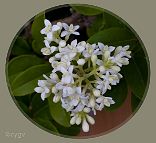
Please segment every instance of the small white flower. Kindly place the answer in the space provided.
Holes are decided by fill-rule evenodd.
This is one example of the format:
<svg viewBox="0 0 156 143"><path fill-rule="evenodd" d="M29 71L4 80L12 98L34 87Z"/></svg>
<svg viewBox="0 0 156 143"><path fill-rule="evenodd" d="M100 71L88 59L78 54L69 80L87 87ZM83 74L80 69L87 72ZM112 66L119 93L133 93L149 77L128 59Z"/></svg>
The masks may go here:
<svg viewBox="0 0 156 143"><path fill-rule="evenodd" d="M87 58L91 57L93 55L98 55L98 53L99 49L98 49L96 44L92 44L92 45L88 43L87 43L84 51L83 52L83 56Z"/></svg>
<svg viewBox="0 0 156 143"><path fill-rule="evenodd" d="M114 56L118 55L116 54L121 54L123 58L123 56L124 56L128 58L132 58L131 57L130 53L131 55L131 51L128 51L129 47L129 45L127 45L123 47L122 46L118 46L115 50Z"/></svg>
<svg viewBox="0 0 156 143"><path fill-rule="evenodd" d="M41 99L44 100L46 99L44 98L47 98L50 94L50 89L49 88L50 84L45 80L38 80L38 86L40 87L36 87L34 90L36 91L34 92L41 93Z"/></svg>
<svg viewBox="0 0 156 143"><path fill-rule="evenodd" d="M52 72L60 71L61 72L62 71L63 73L63 70L68 70L71 65L70 66L70 62L63 61L65 62L61 61L59 62L57 61L52 61L52 63L51 63L53 68L54 68Z"/></svg>
<svg viewBox="0 0 156 143"><path fill-rule="evenodd" d="M50 55L51 53L51 49L49 48L42 48L41 51L43 55Z"/></svg>
<svg viewBox="0 0 156 143"><path fill-rule="evenodd" d="M50 46L50 45L49 41L45 40L44 41L46 48L44 48L41 49L41 51L43 54L44 55L45 55L45 51L44 53L45 50L42 50L47 48L48 50L49 48L49 55L53 53L53 52L58 50L58 47L54 46Z"/></svg>
<svg viewBox="0 0 156 143"><path fill-rule="evenodd" d="M85 97L84 96L82 92L81 91L81 87L67 87L67 88L66 90L64 86L63 91L63 97L61 99L62 103L62 107L63 107L68 111L70 111L79 112L83 110L85 105L87 105L86 102L87 98Z"/></svg>
<svg viewBox="0 0 156 143"><path fill-rule="evenodd" d="M59 82L59 78L57 74L55 73L51 73L50 75L50 79L51 79L53 83L55 83Z"/></svg>
<svg viewBox="0 0 156 143"><path fill-rule="evenodd" d="M96 88L100 90L102 93L103 95L107 90L108 88L110 91L111 88L109 80L105 80L105 81L100 79L98 80L97 80L96 84L97 82Z"/></svg>
<svg viewBox="0 0 156 143"><path fill-rule="evenodd" d="M105 53L107 51L109 51L111 53L113 50L114 52L115 47L106 45L102 44L104 43L98 42L98 46L101 51L102 56L104 52Z"/></svg>
<svg viewBox="0 0 156 143"><path fill-rule="evenodd" d="M122 65L128 65L129 63L129 59L124 57L123 58L121 54L117 54L116 56L112 57L112 62L113 60L115 64L116 63L118 66L122 67Z"/></svg>
<svg viewBox="0 0 156 143"><path fill-rule="evenodd" d="M99 103L99 105L98 110L102 110L104 107L105 106L110 107L111 104L115 104L114 100L110 97L107 97L101 96L95 100L97 101L95 102Z"/></svg>
<svg viewBox="0 0 156 143"><path fill-rule="evenodd" d="M75 31L78 30L80 26L79 25L73 26L73 25L72 23L69 27L66 23L63 23L63 27L65 30L66 31L62 31L61 36L61 37L70 36L72 34L76 35L80 35L80 33Z"/></svg>
<svg viewBox="0 0 156 143"><path fill-rule="evenodd" d="M52 25L50 21L46 19L44 21L45 26L46 27L41 30L41 34L43 34L47 35L48 40L49 39L52 39L53 32L60 30L60 26L56 25Z"/></svg>
<svg viewBox="0 0 156 143"><path fill-rule="evenodd" d="M104 74L108 71L112 73L116 72L114 73L116 73L120 71L120 67L116 65L113 59L112 58L111 56L110 58L110 51L105 51L105 54L104 52L102 60L98 59L97 59L96 63L99 67L100 73Z"/></svg>
<svg viewBox="0 0 156 143"><path fill-rule="evenodd" d="M55 55L57 58L62 58L64 60L69 61L73 60L73 58L78 54L76 53L81 53L85 48L81 43L77 43L77 40L73 40L70 45L69 43L66 47L62 48L59 48L60 53L59 53Z"/></svg>
<svg viewBox="0 0 156 143"><path fill-rule="evenodd" d="M72 116L70 122L71 125L77 124L78 126L81 122L82 124L82 129L84 132L88 132L89 130L89 124L88 123L92 124L91 125L95 124L95 122L94 118L88 115L89 112L91 111L90 108L86 107L82 110L84 111L78 112L72 112L71 115Z"/></svg>
<svg viewBox="0 0 156 143"><path fill-rule="evenodd" d="M63 82L61 83L69 84L70 83L74 83L73 72L73 67L71 64L71 67L70 65L68 69L62 68L61 69L62 74L63 73L61 81Z"/></svg>

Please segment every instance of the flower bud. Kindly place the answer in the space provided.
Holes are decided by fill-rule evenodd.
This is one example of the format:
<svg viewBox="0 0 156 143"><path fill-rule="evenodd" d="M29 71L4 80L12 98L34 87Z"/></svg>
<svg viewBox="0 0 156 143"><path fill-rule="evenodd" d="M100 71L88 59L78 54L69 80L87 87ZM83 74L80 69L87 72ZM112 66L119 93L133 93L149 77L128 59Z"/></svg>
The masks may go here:
<svg viewBox="0 0 156 143"><path fill-rule="evenodd" d="M51 52L50 48L42 48L41 51L43 54L44 55L50 55L51 53Z"/></svg>
<svg viewBox="0 0 156 143"><path fill-rule="evenodd" d="M120 70L120 67L116 66L112 66L112 69L116 71L117 72L121 71Z"/></svg>
<svg viewBox="0 0 156 143"><path fill-rule="evenodd" d="M94 97L91 97L89 101L90 106L93 107L95 106L95 101Z"/></svg>
<svg viewBox="0 0 156 143"><path fill-rule="evenodd" d="M105 51L104 56L105 59L108 59L110 55L110 51Z"/></svg>
<svg viewBox="0 0 156 143"><path fill-rule="evenodd" d="M51 63L55 60L55 57L51 57L49 60L50 64Z"/></svg>
<svg viewBox="0 0 156 143"><path fill-rule="evenodd" d="M101 94L100 90L94 89L93 88L93 93L95 97L99 97Z"/></svg>
<svg viewBox="0 0 156 143"><path fill-rule="evenodd" d="M91 56L91 60L93 64L94 67L96 65L97 57L97 55L93 55Z"/></svg>
<svg viewBox="0 0 156 143"><path fill-rule="evenodd" d="M88 132L89 130L89 126L85 118L83 119L82 128L84 132Z"/></svg>
<svg viewBox="0 0 156 143"><path fill-rule="evenodd" d="M70 124L73 125L75 124L77 118L75 117L77 116L73 116L70 121Z"/></svg>
<svg viewBox="0 0 156 143"><path fill-rule="evenodd" d="M90 124L94 125L92 124L95 124L95 122L94 118L88 115L86 115L87 120Z"/></svg>
<svg viewBox="0 0 156 143"><path fill-rule="evenodd" d="M61 96L57 95L56 94L53 98L53 102L56 103L60 101Z"/></svg>
<svg viewBox="0 0 156 143"><path fill-rule="evenodd" d="M105 70L104 66L100 66L99 69L102 74L103 72L104 74Z"/></svg>
<svg viewBox="0 0 156 143"><path fill-rule="evenodd" d="M78 65L84 65L85 64L85 60L84 59L80 59L77 61Z"/></svg>
<svg viewBox="0 0 156 143"><path fill-rule="evenodd" d="M83 109L84 112L89 113L90 112L90 108L86 107Z"/></svg>
<svg viewBox="0 0 156 143"><path fill-rule="evenodd" d="M59 47L65 47L66 45L66 41L65 40L61 40L59 43Z"/></svg>
<svg viewBox="0 0 156 143"><path fill-rule="evenodd" d="M54 94L58 92L55 86L53 87L52 88L52 93L54 93Z"/></svg>
<svg viewBox="0 0 156 143"><path fill-rule="evenodd" d="M81 122L81 117L79 115L78 118L76 119L76 123L78 126Z"/></svg>
<svg viewBox="0 0 156 143"><path fill-rule="evenodd" d="M57 74L56 73L52 73L51 75L50 73L50 78L55 81L57 81L59 78Z"/></svg>

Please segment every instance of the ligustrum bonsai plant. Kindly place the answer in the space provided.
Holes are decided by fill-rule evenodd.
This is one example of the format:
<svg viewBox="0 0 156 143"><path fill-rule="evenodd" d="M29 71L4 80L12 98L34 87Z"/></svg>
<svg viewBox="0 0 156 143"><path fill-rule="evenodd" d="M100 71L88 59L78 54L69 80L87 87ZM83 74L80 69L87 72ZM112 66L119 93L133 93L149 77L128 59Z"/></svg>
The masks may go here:
<svg viewBox="0 0 156 143"><path fill-rule="evenodd" d="M104 110L107 112L114 112L121 107L129 94L131 99L130 105L133 112L142 102L143 97L147 84L148 78L148 73L147 58L140 42L137 37L124 22L103 9L86 5L66 5L66 6L56 9L50 11L42 12L39 14L23 28L20 31L12 43L8 56L6 67L6 74L9 90L16 104L32 122L54 134L60 135L77 136L81 130L85 134L90 131L90 126L94 124L96 128L96 123L95 116Z"/></svg>

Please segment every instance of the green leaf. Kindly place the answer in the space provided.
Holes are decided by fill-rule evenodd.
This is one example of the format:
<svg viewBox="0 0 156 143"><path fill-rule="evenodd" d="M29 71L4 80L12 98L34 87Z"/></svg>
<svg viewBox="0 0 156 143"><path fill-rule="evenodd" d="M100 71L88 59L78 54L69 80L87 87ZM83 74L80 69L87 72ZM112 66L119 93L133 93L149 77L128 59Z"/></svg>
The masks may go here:
<svg viewBox="0 0 156 143"><path fill-rule="evenodd" d="M87 26L87 31L88 37L90 37L96 33L102 30L103 30L105 23L105 21L103 17L103 14L99 14L101 15L97 15L95 20L93 22L88 28Z"/></svg>
<svg viewBox="0 0 156 143"><path fill-rule="evenodd" d="M132 56L134 61L138 67L138 69L139 69L145 84L147 87L147 85L149 78L149 74L150 70L149 68L150 64L149 63L149 59L145 50L144 52L144 46L140 45L142 44L137 44L135 48L134 48L132 52ZM135 50L138 49L140 50Z"/></svg>
<svg viewBox="0 0 156 143"><path fill-rule="evenodd" d="M43 107L34 115L33 120L41 126L49 130L51 131L49 132L53 131L52 134L53 132L58 133L58 131L54 124L49 120L51 120L49 114L50 114L49 111L48 105Z"/></svg>
<svg viewBox="0 0 156 143"><path fill-rule="evenodd" d="M119 45L119 43L121 44L122 42L123 46L126 42L126 44L129 43L134 40L135 41L137 40L131 32L123 28L111 28L104 30L97 33L90 37L87 42L91 43L89 44L98 43L99 41L105 44L114 45L114 46Z"/></svg>
<svg viewBox="0 0 156 143"><path fill-rule="evenodd" d="M11 54L17 56L25 54L32 54L31 47L30 47L25 39L21 37L17 37L17 39L16 39L14 44L13 45L12 49L11 50Z"/></svg>
<svg viewBox="0 0 156 143"><path fill-rule="evenodd" d="M107 29L105 28L117 27L121 27L119 28L123 27L126 27L126 25L124 21L120 20L114 15L111 14L113 13L105 12L104 12L103 16L104 18L103 19L105 20L105 24L104 28Z"/></svg>
<svg viewBox="0 0 156 143"><path fill-rule="evenodd" d="M43 40L44 42L44 34L43 36L40 32L44 27L45 12L42 12L40 13L35 17L32 25L32 30L31 28L32 32L32 36L35 41L35 42L32 43L32 47L34 51L38 54L41 54L41 48L45 47Z"/></svg>
<svg viewBox="0 0 156 143"><path fill-rule="evenodd" d="M41 94L36 93L33 97L31 102L32 110L32 111L35 115L37 111L38 113L38 109L39 110L48 104L46 99L44 102L41 98Z"/></svg>
<svg viewBox="0 0 156 143"><path fill-rule="evenodd" d="M140 71L138 67L133 58L131 58L130 61L129 65L125 66L124 66L122 70L123 70L124 76L133 93L141 100L144 94L145 88L146 87L142 76Z"/></svg>
<svg viewBox="0 0 156 143"><path fill-rule="evenodd" d="M101 14L96 16L96 17L92 24L88 27L87 26L87 31L88 37L90 37L97 33L98 32L102 31L102 30L114 27L118 27L122 28L126 26L124 26L124 23L123 23L114 16L113 16L108 13L105 12Z"/></svg>
<svg viewBox="0 0 156 143"><path fill-rule="evenodd" d="M87 5L76 4L75 6L75 4L70 6L77 12L83 15L91 16L100 14L101 13L104 11L103 9L98 7Z"/></svg>
<svg viewBox="0 0 156 143"><path fill-rule="evenodd" d="M46 74L50 72L51 71L51 67L50 64L43 64L41 65L37 65L29 68L17 76L15 80L13 82L11 86L12 94L15 96L23 96L34 92L34 89L37 85L39 79L43 79L43 74Z"/></svg>
<svg viewBox="0 0 156 143"><path fill-rule="evenodd" d="M58 132L64 136L66 135L67 136L75 136L79 134L81 130L81 125L73 125L70 127L66 127L62 126L59 124L58 124L54 121L52 121L53 123L57 128Z"/></svg>
<svg viewBox="0 0 156 143"><path fill-rule="evenodd" d="M22 110L22 111L28 115L30 114L28 107L22 102L20 101L18 101L18 104Z"/></svg>
<svg viewBox="0 0 156 143"><path fill-rule="evenodd" d="M52 99L52 97L51 95L48 99L49 106L50 112L51 115L54 120L59 124L65 127L70 127L71 126L70 123L70 114L69 113L65 111L66 110L62 108L64 107L62 107L60 102L58 103L54 103Z"/></svg>
<svg viewBox="0 0 156 143"><path fill-rule="evenodd" d="M112 89L107 91L105 94L106 97L112 97L112 98L115 102L115 104L114 104L109 107L107 107L103 108L109 111L113 111L117 109L123 104L126 99L128 94L128 90L127 85L125 79L121 79L120 82L121 83L116 84L118 85L112 86Z"/></svg>
<svg viewBox="0 0 156 143"><path fill-rule="evenodd" d="M41 59L34 55L21 55L23 56L19 56L14 58L10 61L9 61L7 69L9 78L9 81L12 83L15 78L22 72L33 66L38 65L44 63L45 63L45 61Z"/></svg>
<svg viewBox="0 0 156 143"><path fill-rule="evenodd" d="M131 104L132 112L136 112L136 110L138 107L142 102L142 100L141 100L136 96L133 94L131 96Z"/></svg>

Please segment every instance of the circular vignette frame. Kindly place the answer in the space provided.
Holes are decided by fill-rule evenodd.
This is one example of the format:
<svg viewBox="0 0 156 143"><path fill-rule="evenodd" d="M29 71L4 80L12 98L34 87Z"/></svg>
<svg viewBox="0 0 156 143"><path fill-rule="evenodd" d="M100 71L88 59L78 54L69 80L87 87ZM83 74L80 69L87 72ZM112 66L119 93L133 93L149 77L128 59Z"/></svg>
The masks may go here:
<svg viewBox="0 0 156 143"><path fill-rule="evenodd" d="M129 28L129 29L135 36L138 40L141 45L142 48L144 52L146 59L148 71L147 80L147 84L145 88L144 94L143 95L142 100L137 107L133 113L126 119L121 123L114 127L104 132L93 135L87 136L70 136L61 134L57 134L57 133L46 128L36 122L29 117L23 110L20 106L17 101L13 95L11 90L9 81L7 76L6 76L6 80L9 91L12 98L15 104L25 117L34 124L41 129L51 134L56 135L59 137L62 137L76 139L86 139L93 138L105 135L109 133L118 129L127 123L136 113L139 109L143 103L147 94L149 88L150 80L151 71L150 68L150 63L147 51L143 43L143 42L135 30L123 19L119 16L110 11L105 9L105 8L97 6L86 4L81 4L81 5L93 7L98 8L102 8L107 13L119 20L125 25ZM34 16L29 20L27 21L17 33L13 39L9 48L6 59L5 67L5 71L6 75L9 75L8 74L8 70L7 72L8 67L7 63L11 52L11 50L18 36L23 30L26 27L33 21L35 16ZM51 11L61 8L66 7L69 5L67 4L64 4L60 5L46 9L45 12L45 13ZM79 4L72 3L72 5L77 5ZM41 12L43 12L42 10Z"/></svg>

